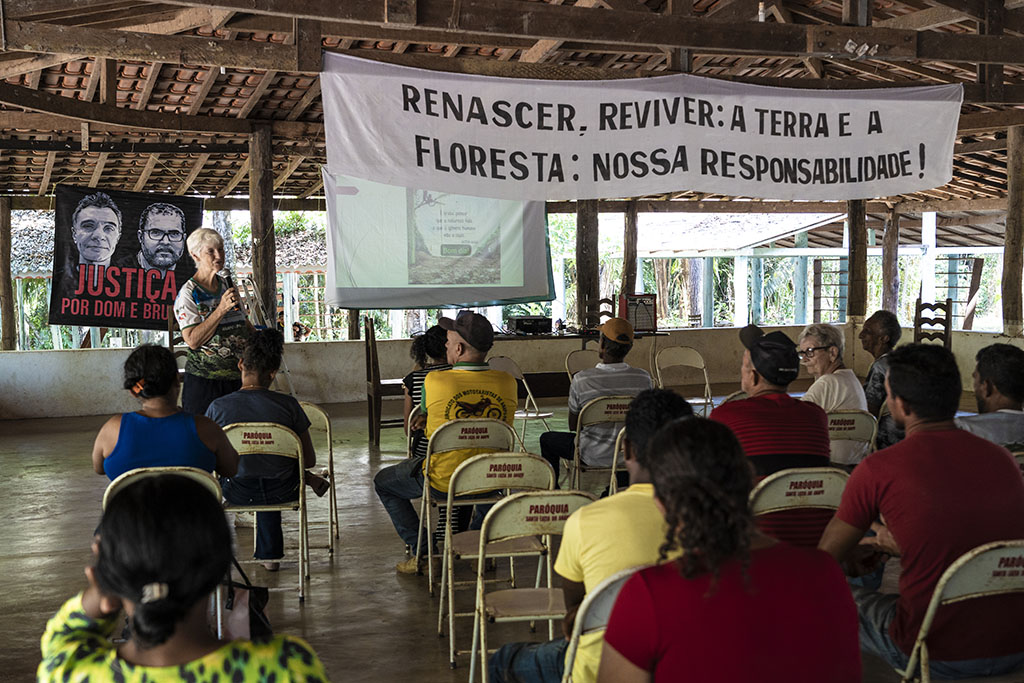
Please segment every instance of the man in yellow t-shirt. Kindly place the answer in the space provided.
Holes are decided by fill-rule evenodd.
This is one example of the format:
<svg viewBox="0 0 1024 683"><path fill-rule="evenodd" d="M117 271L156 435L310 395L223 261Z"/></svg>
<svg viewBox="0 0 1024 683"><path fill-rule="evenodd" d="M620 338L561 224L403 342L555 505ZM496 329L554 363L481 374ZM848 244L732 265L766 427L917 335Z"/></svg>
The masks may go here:
<svg viewBox="0 0 1024 683"><path fill-rule="evenodd" d="M490 369L484 360L493 343L493 332L490 322L484 317L470 311L460 311L455 319L442 319L439 323L447 332L446 354L452 370L437 370L426 375L423 388L422 412L426 415L425 434L428 439L438 427L453 419L482 418L500 419L512 425L517 405L517 384L515 378L506 373ZM425 475L429 477L431 489L440 498L447 493L449 479L457 466L470 457L487 451L487 449L460 449L439 454L431 458L429 473L425 471L426 461L419 458L411 458L397 465L382 469L373 479L376 491L399 535L411 548L416 546L419 520L410 500L422 496ZM416 573L423 559L414 557L398 564L395 569L401 573Z"/></svg>
<svg viewBox="0 0 1024 683"><path fill-rule="evenodd" d="M562 581L568 613L563 625L566 638L542 643L514 643L501 647L488 662L489 679L494 683L557 683L563 676L568 637L571 633L575 614L586 593L592 590L602 581L618 571L656 563L659 559L659 549L666 539L666 527L662 514L656 506L647 463L663 454L646 452L647 444L661 426L681 417L692 416L692 409L683 397L669 390L652 389L641 392L632 400L626 419L625 465L630 477L630 488L577 510L566 521L559 553L554 566ZM603 640L602 632L582 636L577 652L572 677L574 683L596 681Z"/></svg>

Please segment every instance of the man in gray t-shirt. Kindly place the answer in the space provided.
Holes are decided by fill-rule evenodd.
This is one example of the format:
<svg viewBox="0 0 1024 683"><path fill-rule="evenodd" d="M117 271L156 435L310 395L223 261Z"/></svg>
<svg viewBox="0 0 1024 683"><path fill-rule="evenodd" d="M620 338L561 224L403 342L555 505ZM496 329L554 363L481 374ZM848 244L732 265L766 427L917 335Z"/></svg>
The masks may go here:
<svg viewBox="0 0 1024 683"><path fill-rule="evenodd" d="M1009 344L999 343L981 349L976 356L976 368L973 374L973 386L978 407L979 415L955 419L957 426L987 440L1004 446L1013 451L1024 450L1024 412L1021 407L1024 402L1024 349Z"/></svg>
<svg viewBox="0 0 1024 683"><path fill-rule="evenodd" d="M621 318L611 318L600 327L600 363L594 368L578 372L572 379L569 395L569 428L576 431L580 412L589 401L606 396L623 395L634 396L652 387L652 381L648 371L630 366L623 361L633 346L634 332L630 322ZM581 459L584 464L599 467L611 467L615 440L621 425L613 424L598 424L586 428L580 436ZM541 454L553 467L557 478L561 459L572 460L574 450L575 432L545 432L540 438Z"/></svg>

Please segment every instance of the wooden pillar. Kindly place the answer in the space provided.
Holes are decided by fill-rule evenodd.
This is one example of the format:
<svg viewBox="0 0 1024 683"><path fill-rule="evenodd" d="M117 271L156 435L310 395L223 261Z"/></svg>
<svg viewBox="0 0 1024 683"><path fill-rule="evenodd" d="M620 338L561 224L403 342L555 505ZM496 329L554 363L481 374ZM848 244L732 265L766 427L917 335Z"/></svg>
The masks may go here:
<svg viewBox="0 0 1024 683"><path fill-rule="evenodd" d="M0 197L0 350L15 350L16 325L11 257L12 245L11 212L11 199L7 197Z"/></svg>
<svg viewBox="0 0 1024 683"><path fill-rule="evenodd" d="M886 222L883 239L882 250L882 309L895 313L899 310L899 291L900 287L898 261L899 234L900 230L899 224L900 217L894 208L889 212Z"/></svg>
<svg viewBox="0 0 1024 683"><path fill-rule="evenodd" d="M623 259L622 281L619 294L633 294L636 290L637 268L638 213L636 200L632 200L627 203L624 224Z"/></svg>
<svg viewBox="0 0 1024 683"><path fill-rule="evenodd" d="M753 258L751 262L750 309L750 319L753 324L760 325L763 321L763 288L764 266L763 258Z"/></svg>
<svg viewBox="0 0 1024 683"><path fill-rule="evenodd" d="M702 289L702 327L714 327L715 322L714 311L714 257L703 257L703 264Z"/></svg>
<svg viewBox="0 0 1024 683"><path fill-rule="evenodd" d="M922 302L935 302L935 266L936 232L937 218L935 212L922 212L922 241L923 251L920 268L921 283L920 294Z"/></svg>
<svg viewBox="0 0 1024 683"><path fill-rule="evenodd" d="M849 266L847 309L848 316L858 322L866 315L867 283L867 242L866 215L866 200L849 200L847 204L849 233L850 237L848 250L849 258Z"/></svg>
<svg viewBox="0 0 1024 683"><path fill-rule="evenodd" d="M276 320L276 250L273 221L273 182L271 130L268 126L257 126L250 137L249 144L250 169L249 174L249 205L253 246L253 273L254 281L260 293L266 315L271 320Z"/></svg>
<svg viewBox="0 0 1024 683"><path fill-rule="evenodd" d="M1024 311L1022 311L1022 269L1024 269L1024 220L1024 126L1012 126L1008 129L1007 156L1008 198L1004 245L1002 287L1003 327L1004 334L1015 336L1021 335L1024 324Z"/></svg>
<svg viewBox="0 0 1024 683"><path fill-rule="evenodd" d="M347 336L348 340L357 340L361 338L361 330L360 309L348 309L348 325Z"/></svg>
<svg viewBox="0 0 1024 683"><path fill-rule="evenodd" d="M587 325L586 313L588 298L596 305L596 301L599 297L599 275L598 200L578 200L577 205L576 228L577 309L577 318L581 329Z"/></svg>
<svg viewBox="0 0 1024 683"><path fill-rule="evenodd" d="M749 320L748 272L748 256L737 256L734 260L733 285L734 307L733 326L742 327L748 324Z"/></svg>
<svg viewBox="0 0 1024 683"><path fill-rule="evenodd" d="M807 321L807 295L808 273L808 256L800 256L795 258L794 281L794 323L803 326ZM795 248L808 248L808 232L802 232L795 236Z"/></svg>

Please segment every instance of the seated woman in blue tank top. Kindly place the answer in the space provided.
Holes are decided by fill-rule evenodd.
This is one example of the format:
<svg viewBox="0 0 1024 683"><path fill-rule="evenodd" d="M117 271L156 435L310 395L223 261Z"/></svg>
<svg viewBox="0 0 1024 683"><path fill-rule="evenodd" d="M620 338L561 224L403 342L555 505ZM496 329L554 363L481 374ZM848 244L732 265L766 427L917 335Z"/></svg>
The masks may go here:
<svg viewBox="0 0 1024 683"><path fill-rule="evenodd" d="M97 435L92 452L93 468L99 474L105 474L112 480L127 471L140 467L181 466L193 467L231 477L237 472L239 457L221 428L209 418L184 413L177 405L180 384L177 366L172 353L165 346L143 345L134 350L125 362L123 386L142 403L139 411L110 417Z"/></svg>

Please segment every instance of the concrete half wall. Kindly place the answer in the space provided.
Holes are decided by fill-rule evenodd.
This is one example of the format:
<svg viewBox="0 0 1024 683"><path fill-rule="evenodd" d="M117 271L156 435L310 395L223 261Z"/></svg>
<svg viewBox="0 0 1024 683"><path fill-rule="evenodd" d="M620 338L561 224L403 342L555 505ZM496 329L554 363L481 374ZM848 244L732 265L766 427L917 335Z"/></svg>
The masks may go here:
<svg viewBox="0 0 1024 683"><path fill-rule="evenodd" d="M102 349L90 350L0 352L0 419L102 415L134 410L137 404L121 386L121 368L131 349ZM365 366L363 341L288 343L285 358L300 398L318 403L339 403L365 400ZM650 371L654 350L675 344L695 347L704 356L712 386L737 384L743 349L735 328L671 330L667 336L639 338L627 361ZM580 347L580 339L525 339L497 341L491 355L507 355L517 360L525 373L564 372L565 355ZM970 391L975 354L980 348L996 342L1009 342L1024 348L1024 339L979 332L955 332L952 351L957 355L965 391ZM382 377L401 377L411 369L408 340L385 340L378 343ZM863 377L872 360L856 339L859 329L846 324L846 364ZM781 329L796 341L801 326L764 329ZM912 338L912 330L904 330L903 343Z"/></svg>

